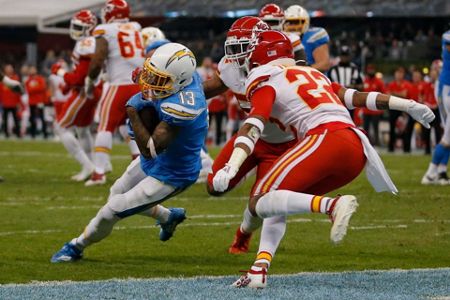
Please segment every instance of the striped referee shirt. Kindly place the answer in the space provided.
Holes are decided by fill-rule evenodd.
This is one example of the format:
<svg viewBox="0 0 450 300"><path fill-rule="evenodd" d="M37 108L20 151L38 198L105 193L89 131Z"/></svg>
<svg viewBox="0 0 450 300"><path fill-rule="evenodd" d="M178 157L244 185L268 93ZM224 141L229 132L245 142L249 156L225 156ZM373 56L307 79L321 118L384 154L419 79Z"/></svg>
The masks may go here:
<svg viewBox="0 0 450 300"><path fill-rule="evenodd" d="M329 71L329 77L332 82L336 82L343 86L348 87L353 87L354 85L358 85L363 83L363 77L357 65L351 62L348 64L339 64L332 67Z"/></svg>

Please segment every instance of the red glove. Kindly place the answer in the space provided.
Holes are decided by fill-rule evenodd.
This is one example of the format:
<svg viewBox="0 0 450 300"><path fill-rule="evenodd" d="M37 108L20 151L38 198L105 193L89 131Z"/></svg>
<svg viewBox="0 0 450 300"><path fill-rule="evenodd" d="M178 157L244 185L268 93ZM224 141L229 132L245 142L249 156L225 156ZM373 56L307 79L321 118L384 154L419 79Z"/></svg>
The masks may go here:
<svg viewBox="0 0 450 300"><path fill-rule="evenodd" d="M131 77L132 81L136 84L140 83L139 82L139 78L142 70L140 67L137 67L137 68L133 70Z"/></svg>

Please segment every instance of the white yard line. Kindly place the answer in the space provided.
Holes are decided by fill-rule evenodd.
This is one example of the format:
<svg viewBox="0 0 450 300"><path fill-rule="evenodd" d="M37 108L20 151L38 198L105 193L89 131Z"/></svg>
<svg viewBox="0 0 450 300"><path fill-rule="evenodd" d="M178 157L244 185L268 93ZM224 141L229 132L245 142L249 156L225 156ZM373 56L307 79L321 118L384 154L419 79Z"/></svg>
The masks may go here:
<svg viewBox="0 0 450 300"><path fill-rule="evenodd" d="M31 230L9 231L0 231L0 236L21 235L48 234L58 233L64 231L59 229L50 229L46 230ZM216 227L236 225L240 224L242 222L238 220L230 222L187 222L180 226L187 227ZM349 228L352 230L366 230L389 229L403 229L407 228L407 225L402 224L393 226L385 225L363 226L353 226ZM195 215L188 218L195 219L210 219L233 218L237 218L241 215ZM142 225L138 226L117 226L113 228L116 230L133 230L148 229L157 228L157 225ZM317 220L301 218L294 219L288 220L288 223L301 223L308 222L329 223L329 220L323 220L317 219Z"/></svg>

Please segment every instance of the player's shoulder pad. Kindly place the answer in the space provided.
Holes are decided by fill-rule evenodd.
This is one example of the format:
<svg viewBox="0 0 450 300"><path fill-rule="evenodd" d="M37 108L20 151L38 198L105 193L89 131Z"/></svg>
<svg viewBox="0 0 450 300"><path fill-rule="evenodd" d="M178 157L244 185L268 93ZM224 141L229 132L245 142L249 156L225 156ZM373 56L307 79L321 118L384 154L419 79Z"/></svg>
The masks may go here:
<svg viewBox="0 0 450 300"><path fill-rule="evenodd" d="M280 66L272 65L262 65L250 71L247 78L245 86L246 90L246 95L248 99L249 99L254 91L259 87L269 82L270 78L280 73L280 72L284 72L284 67Z"/></svg>
<svg viewBox="0 0 450 300"><path fill-rule="evenodd" d="M329 36L327 32L324 28L320 27L311 27L305 34L305 39L307 43L314 44L318 43L319 44L327 43L329 40Z"/></svg>
<svg viewBox="0 0 450 300"><path fill-rule="evenodd" d="M169 97L164 100L160 107L162 112L167 115L178 120L183 120L188 121L196 119L200 114L206 110L207 106L201 83L201 79L197 73L194 73L194 78L192 83L184 89Z"/></svg>
<svg viewBox="0 0 450 300"><path fill-rule="evenodd" d="M114 24L100 24L96 26L92 33L93 37L99 37L104 36L110 33L112 28L112 25Z"/></svg>
<svg viewBox="0 0 450 300"><path fill-rule="evenodd" d="M442 40L446 43L450 43L450 30L447 30L449 31L444 32L442 36Z"/></svg>
<svg viewBox="0 0 450 300"><path fill-rule="evenodd" d="M95 38L91 36L92 37L87 37L82 39L82 40L77 41L74 51L75 52L81 56L92 56L95 52L95 42L96 44Z"/></svg>

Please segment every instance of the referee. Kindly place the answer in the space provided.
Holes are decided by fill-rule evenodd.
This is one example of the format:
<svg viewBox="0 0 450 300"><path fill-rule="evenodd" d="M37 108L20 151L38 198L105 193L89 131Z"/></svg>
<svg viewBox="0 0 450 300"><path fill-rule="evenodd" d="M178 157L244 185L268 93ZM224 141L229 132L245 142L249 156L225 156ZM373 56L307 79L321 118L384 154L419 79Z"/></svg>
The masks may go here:
<svg viewBox="0 0 450 300"><path fill-rule="evenodd" d="M336 82L343 86L348 88L352 88L360 91L364 89L363 81L363 77L361 72L357 65L351 62L351 51L349 46L343 45L340 49L340 60L338 64L332 67L329 71L329 77L332 82ZM353 119L353 110L349 111Z"/></svg>

